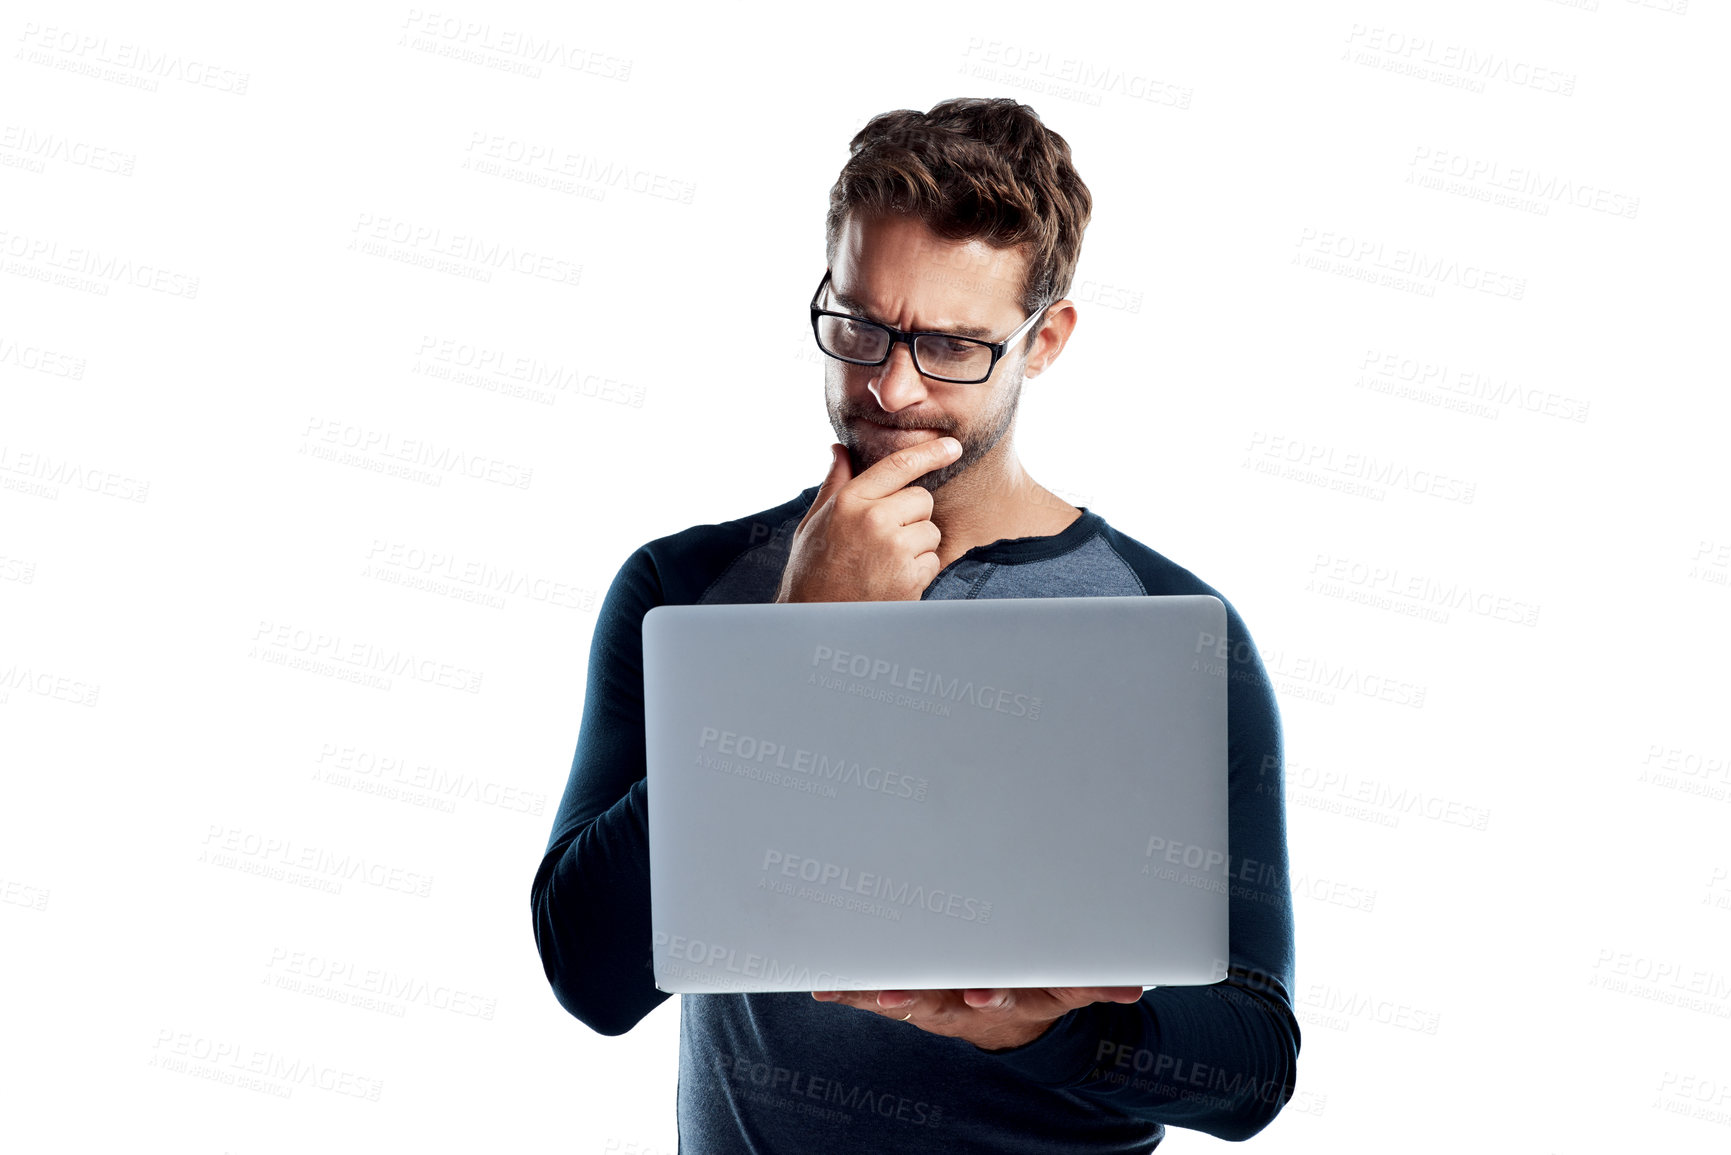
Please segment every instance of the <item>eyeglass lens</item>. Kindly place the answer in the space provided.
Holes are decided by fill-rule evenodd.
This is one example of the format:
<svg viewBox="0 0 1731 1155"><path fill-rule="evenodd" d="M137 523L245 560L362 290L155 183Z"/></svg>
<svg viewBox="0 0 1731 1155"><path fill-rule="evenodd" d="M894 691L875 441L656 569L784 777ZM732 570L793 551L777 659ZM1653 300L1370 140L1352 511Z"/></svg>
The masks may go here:
<svg viewBox="0 0 1731 1155"><path fill-rule="evenodd" d="M938 335L921 335L914 339L914 356L918 370L933 376L970 380L984 377L993 363L989 346L969 340ZM890 338L886 331L874 325L822 314L818 319L818 337L825 350L834 355L855 361L876 362L884 357Z"/></svg>

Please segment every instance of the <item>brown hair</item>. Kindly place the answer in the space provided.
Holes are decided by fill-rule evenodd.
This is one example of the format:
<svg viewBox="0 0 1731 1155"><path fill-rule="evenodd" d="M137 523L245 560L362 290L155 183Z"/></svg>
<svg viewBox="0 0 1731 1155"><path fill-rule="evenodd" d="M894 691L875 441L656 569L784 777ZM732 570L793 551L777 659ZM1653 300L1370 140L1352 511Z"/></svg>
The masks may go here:
<svg viewBox="0 0 1731 1155"><path fill-rule="evenodd" d="M842 224L850 212L865 217L888 213L918 217L933 232L950 241L978 239L996 249L1023 245L1030 259L1019 302L1025 315L1067 295L1091 213L1091 194L1073 167L1068 142L1043 124L1034 109L1011 98L955 98L935 104L927 114L906 108L874 116L850 141L851 154L831 190L826 225L826 258L833 266ZM1037 325L1023 346L1031 347Z"/></svg>

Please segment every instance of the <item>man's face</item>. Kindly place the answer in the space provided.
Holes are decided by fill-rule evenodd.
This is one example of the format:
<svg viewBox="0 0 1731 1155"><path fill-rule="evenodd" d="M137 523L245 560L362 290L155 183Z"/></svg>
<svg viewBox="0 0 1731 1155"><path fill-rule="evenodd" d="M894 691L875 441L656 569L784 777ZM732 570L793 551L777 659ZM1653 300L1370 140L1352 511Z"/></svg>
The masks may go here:
<svg viewBox="0 0 1731 1155"><path fill-rule="evenodd" d="M979 241L955 242L940 238L916 218L891 215L862 220L850 215L840 231L825 308L854 313L903 330L938 330L1000 340L1026 319L1019 300L1027 260L1020 250L996 250ZM912 482L934 492L993 451L1013 427L1026 360L1020 350L1025 334L1001 358L986 382L956 385L926 378L915 370L907 343L897 343L883 366L859 366L826 357L826 405L836 440L848 449L855 477L898 449L946 435L957 437L964 449L958 459Z"/></svg>

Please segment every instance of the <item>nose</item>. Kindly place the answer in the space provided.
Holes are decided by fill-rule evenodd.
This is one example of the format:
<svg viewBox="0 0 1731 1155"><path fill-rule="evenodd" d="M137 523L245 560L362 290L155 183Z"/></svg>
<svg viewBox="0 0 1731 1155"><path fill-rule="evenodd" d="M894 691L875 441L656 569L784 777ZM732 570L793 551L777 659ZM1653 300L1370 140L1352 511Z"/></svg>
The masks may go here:
<svg viewBox="0 0 1731 1155"><path fill-rule="evenodd" d="M892 413L925 400L928 396L925 380L914 366L911 348L905 340L893 345L889 357L885 364L869 368L868 388L886 413Z"/></svg>

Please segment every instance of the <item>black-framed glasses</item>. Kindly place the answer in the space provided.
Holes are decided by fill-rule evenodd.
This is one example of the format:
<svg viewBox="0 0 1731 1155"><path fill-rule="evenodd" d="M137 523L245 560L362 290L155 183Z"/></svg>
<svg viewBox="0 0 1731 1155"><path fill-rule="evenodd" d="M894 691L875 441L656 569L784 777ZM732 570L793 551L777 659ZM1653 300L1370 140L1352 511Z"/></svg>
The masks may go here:
<svg viewBox="0 0 1731 1155"><path fill-rule="evenodd" d="M1000 342L934 331L904 331L851 314L821 309L819 303L832 272L827 269L810 303L812 325L818 346L825 354L848 363L872 367L886 363L897 341L908 343L916 370L924 376L947 383L974 384L987 380L1004 354L1045 313L1047 306L1040 307Z"/></svg>

